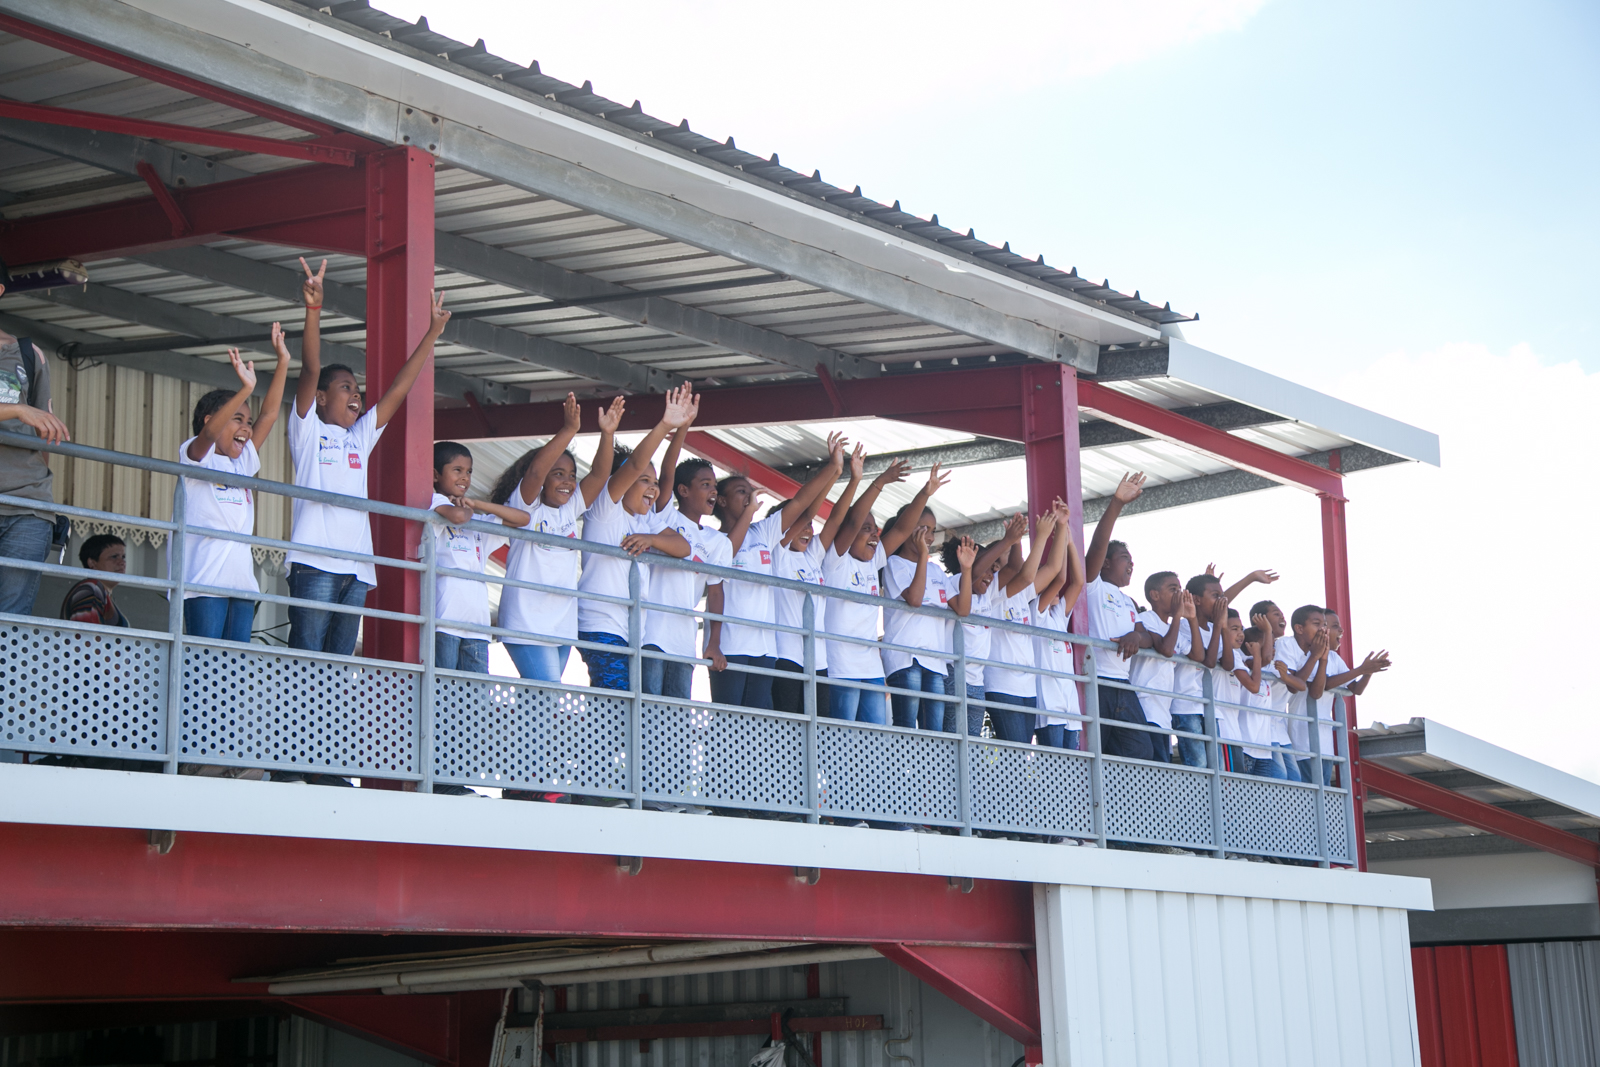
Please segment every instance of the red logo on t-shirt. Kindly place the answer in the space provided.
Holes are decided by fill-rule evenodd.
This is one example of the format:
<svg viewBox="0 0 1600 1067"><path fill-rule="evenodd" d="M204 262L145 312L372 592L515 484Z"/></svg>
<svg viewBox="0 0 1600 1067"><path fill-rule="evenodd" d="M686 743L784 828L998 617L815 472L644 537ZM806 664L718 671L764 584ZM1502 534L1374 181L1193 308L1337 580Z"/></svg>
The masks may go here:
<svg viewBox="0 0 1600 1067"><path fill-rule="evenodd" d="M362 467L359 453L350 452L347 457L348 465L350 469L361 469Z"/></svg>
<svg viewBox="0 0 1600 1067"><path fill-rule="evenodd" d="M943 589L940 589L938 595L941 604L947 604L947 591Z"/></svg>
<svg viewBox="0 0 1600 1067"><path fill-rule="evenodd" d="M764 549L760 551L761 562L763 566L771 566L771 556L770 551Z"/></svg>

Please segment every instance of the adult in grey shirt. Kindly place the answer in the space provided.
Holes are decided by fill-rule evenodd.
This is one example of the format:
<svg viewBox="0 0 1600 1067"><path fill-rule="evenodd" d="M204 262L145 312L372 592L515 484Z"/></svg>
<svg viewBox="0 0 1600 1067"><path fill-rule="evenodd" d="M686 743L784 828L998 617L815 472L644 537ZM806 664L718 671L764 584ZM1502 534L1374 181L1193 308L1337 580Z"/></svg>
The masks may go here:
<svg viewBox="0 0 1600 1067"><path fill-rule="evenodd" d="M0 445L0 494L40 502L38 507L0 501L0 556L43 563L51 544L54 519L52 485L47 453L39 450ZM34 344L29 353L22 353L17 338L0 331L0 430L37 437L54 444L70 439L68 429L51 412L49 371L42 351ZM0 566L0 613L31 614L40 579L40 572ZM0 279L6 277L0 263Z"/></svg>

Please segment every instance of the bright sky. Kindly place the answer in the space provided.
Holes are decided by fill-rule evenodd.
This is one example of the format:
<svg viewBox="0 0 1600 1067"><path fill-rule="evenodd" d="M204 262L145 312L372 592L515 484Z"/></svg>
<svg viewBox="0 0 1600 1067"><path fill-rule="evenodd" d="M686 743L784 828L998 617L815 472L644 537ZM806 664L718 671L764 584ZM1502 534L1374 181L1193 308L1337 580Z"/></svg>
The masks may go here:
<svg viewBox="0 0 1600 1067"><path fill-rule="evenodd" d="M749 3L612 0L602 17L585 5L529 5L523 0L376 0L374 5L525 63L677 121L826 178L1012 248L1203 317L1184 332L1199 345L1440 433L1443 468L1404 465L1351 477L1352 632L1360 652L1386 646L1397 662L1360 704L1362 722L1428 716L1588 778L1600 780L1600 699L1586 613L1569 607L1600 545L1600 450L1591 424L1600 408L1600 6L1582 2L1221 0L1019 1L995 6L936 0L861 3L845 13ZM1212 559L1233 575L1270 565L1286 575L1268 594L1286 607L1322 599L1319 515L1314 497L1285 488L1125 521L1139 569L1196 573Z"/></svg>

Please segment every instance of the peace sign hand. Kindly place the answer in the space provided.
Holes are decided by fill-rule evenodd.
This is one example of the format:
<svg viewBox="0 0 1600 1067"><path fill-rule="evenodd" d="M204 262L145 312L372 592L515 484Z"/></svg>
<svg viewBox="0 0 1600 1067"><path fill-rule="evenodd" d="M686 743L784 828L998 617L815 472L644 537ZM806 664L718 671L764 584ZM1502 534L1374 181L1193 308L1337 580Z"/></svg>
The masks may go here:
<svg viewBox="0 0 1600 1067"><path fill-rule="evenodd" d="M324 302L324 281L327 265L327 260L323 259L317 272L313 275L304 257L300 257L299 261L304 269L306 277L302 284L302 293L305 306L309 310L320 309Z"/></svg>

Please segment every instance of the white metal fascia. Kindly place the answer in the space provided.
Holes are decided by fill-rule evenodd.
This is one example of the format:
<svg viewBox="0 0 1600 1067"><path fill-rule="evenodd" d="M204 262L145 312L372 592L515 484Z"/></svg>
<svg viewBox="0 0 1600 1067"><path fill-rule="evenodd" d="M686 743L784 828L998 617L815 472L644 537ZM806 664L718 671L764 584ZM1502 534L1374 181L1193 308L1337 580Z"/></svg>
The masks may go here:
<svg viewBox="0 0 1600 1067"><path fill-rule="evenodd" d="M1600 818L1600 785L1500 747L1432 720L1422 720L1426 753L1451 764L1585 814Z"/></svg>
<svg viewBox="0 0 1600 1067"><path fill-rule="evenodd" d="M1216 354L1177 338L1168 338L1168 376L1220 395L1389 453L1436 466L1440 463L1439 440L1437 435Z"/></svg>
<svg viewBox="0 0 1600 1067"><path fill-rule="evenodd" d="M0 764L0 809L6 822L49 825L138 828L310 839L364 841L868 871L1187 892L1431 911L1431 884L1427 880L1366 873L868 829L458 797L361 789L292 786L205 777Z"/></svg>
<svg viewBox="0 0 1600 1067"><path fill-rule="evenodd" d="M392 50L348 31L258 0L127 0L114 4L60 4L52 0L0 0L1 10L255 96L388 143L400 143L403 106L443 118L437 154L442 161L903 314L1047 359L1081 362L1079 341L1099 345L1159 339L1160 329L982 267L695 161Z"/></svg>

